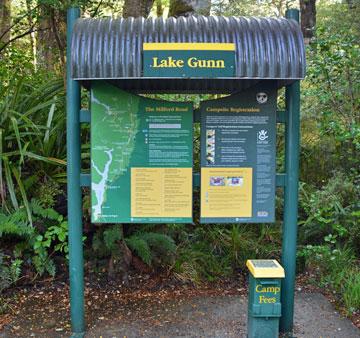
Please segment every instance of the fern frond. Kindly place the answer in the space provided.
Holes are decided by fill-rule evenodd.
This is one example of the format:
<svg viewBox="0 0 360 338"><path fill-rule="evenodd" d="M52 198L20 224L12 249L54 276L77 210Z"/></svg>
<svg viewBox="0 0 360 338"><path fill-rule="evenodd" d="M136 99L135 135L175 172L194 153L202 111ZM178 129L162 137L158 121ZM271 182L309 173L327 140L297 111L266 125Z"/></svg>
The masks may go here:
<svg viewBox="0 0 360 338"><path fill-rule="evenodd" d="M169 236L164 234L152 232L147 232L149 233L141 233L140 232L139 237L146 241L151 248L153 250L157 252L169 254L167 253L175 253L176 249L176 245L173 239Z"/></svg>
<svg viewBox="0 0 360 338"><path fill-rule="evenodd" d="M12 214L8 215L0 214L0 238L4 235L10 235L24 237L30 237L34 232L34 228L29 224L26 213L25 209L18 209Z"/></svg>
<svg viewBox="0 0 360 338"><path fill-rule="evenodd" d="M126 244L127 244L132 251L133 251L140 257L143 262L150 266L151 266L152 259L152 255L151 250L147 242L143 239L137 235L132 235L132 236L125 239Z"/></svg>
<svg viewBox="0 0 360 338"><path fill-rule="evenodd" d="M116 241L117 242L122 239L122 234L121 225L117 224L116 224L111 227L105 230L103 234L104 242L106 246L110 251L114 251L116 245Z"/></svg>
<svg viewBox="0 0 360 338"><path fill-rule="evenodd" d="M61 215L53 209L51 208L44 208L38 200L34 199L32 199L30 205L31 210L34 215L51 220L58 220Z"/></svg>

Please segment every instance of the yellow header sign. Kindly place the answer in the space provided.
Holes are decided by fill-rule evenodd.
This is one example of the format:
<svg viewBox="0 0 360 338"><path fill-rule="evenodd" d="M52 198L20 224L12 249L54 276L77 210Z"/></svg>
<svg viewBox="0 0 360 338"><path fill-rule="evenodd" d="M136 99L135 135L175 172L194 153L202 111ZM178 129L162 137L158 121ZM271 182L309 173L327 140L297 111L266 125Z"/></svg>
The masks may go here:
<svg viewBox="0 0 360 338"><path fill-rule="evenodd" d="M152 43L148 42L143 44L143 77L149 77L186 78L198 77L205 78L216 78L233 77L235 74L235 43L209 43L201 42L197 43L177 42L156 42Z"/></svg>
<svg viewBox="0 0 360 338"><path fill-rule="evenodd" d="M160 43L143 43L143 51L151 51L158 50L156 51L162 50L160 51L167 50L205 50L209 51L213 50L228 51L235 51L235 43L174 43L162 42Z"/></svg>

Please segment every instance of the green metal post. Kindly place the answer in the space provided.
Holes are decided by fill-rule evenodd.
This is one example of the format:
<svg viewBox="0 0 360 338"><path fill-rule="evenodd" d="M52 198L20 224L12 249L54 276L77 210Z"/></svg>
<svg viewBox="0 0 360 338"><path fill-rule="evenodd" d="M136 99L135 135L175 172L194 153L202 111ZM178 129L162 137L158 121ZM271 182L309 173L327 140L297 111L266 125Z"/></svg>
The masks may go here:
<svg viewBox="0 0 360 338"><path fill-rule="evenodd" d="M299 173L299 155L300 133L300 82L297 81L286 87L286 100L285 141L285 168L286 172L284 198L284 217L282 247L282 262L285 272L281 293L282 315L280 322L280 330L291 334L293 327L295 282L296 264L297 231L298 213L298 195ZM286 12L286 18L295 20L299 22L299 11L295 9L291 9Z"/></svg>
<svg viewBox="0 0 360 338"><path fill-rule="evenodd" d="M79 120L80 110L80 87L78 82L71 79L71 37L75 20L80 17L80 12L79 8L69 8L67 14L67 178L68 208L69 240L69 262L70 284L70 303L71 321L73 334L72 337L83 337L85 329L84 312L84 287L82 231L82 197L80 183L81 157L80 148L80 124Z"/></svg>

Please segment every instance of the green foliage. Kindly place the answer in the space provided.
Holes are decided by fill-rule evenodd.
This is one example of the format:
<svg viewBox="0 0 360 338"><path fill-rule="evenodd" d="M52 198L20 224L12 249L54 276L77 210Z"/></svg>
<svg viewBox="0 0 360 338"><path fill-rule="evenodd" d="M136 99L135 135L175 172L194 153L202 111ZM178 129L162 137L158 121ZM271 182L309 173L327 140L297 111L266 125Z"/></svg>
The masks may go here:
<svg viewBox="0 0 360 338"><path fill-rule="evenodd" d="M46 232L42 235L37 235L34 240L33 248L34 252L33 262L37 271L42 276L46 270L51 276L55 276L56 271L54 262L50 258L54 253L58 252L64 254L67 259L68 257L68 226L67 222L63 221L63 218L60 214L57 220L58 223L47 228ZM49 252L50 248L52 250L51 254Z"/></svg>
<svg viewBox="0 0 360 338"><path fill-rule="evenodd" d="M0 60L0 71L2 83L2 86L7 86L11 80L16 82L17 80L25 78L30 81L34 72L34 67L32 63L32 55L31 51L25 48L19 48L13 45L9 45L4 51L0 52L1 55ZM16 69L16 72L13 71Z"/></svg>
<svg viewBox="0 0 360 338"><path fill-rule="evenodd" d="M50 208L44 208L37 200L32 200L29 204L33 224L29 223L27 211L23 208L20 208L14 212L8 215L0 213L0 242L6 243L10 240L16 240L16 244L13 251L13 256L27 262L35 268L37 276L41 276L46 272L52 276L55 276L55 265L52 256L57 252L67 256L68 252L68 226L62 215Z"/></svg>
<svg viewBox="0 0 360 338"><path fill-rule="evenodd" d="M117 246L116 243L122 239L123 238L121 226L118 224L116 224L111 227L106 229L103 233L104 243L107 249L112 252L116 250Z"/></svg>
<svg viewBox="0 0 360 338"><path fill-rule="evenodd" d="M37 184L54 181L63 182L65 175L65 168L66 146L64 141L65 133L65 116L63 111L64 103L63 82L58 80L36 85L26 79L21 79L11 82L0 90L0 178L1 206L3 210L10 211L13 207L16 211L21 204L25 207L30 223L32 222L28 201L37 194Z"/></svg>
<svg viewBox="0 0 360 338"><path fill-rule="evenodd" d="M337 292L342 302L350 313L359 308L360 291L358 261L360 257L360 164L359 160L360 140L360 73L359 69L360 55L359 40L360 36L359 25L360 6L355 5L351 8L344 4L321 1L317 3L317 22L316 37L307 49L307 77L302 83L302 136L300 184L299 239L301 249L299 253L299 262L303 261L305 265L315 276L315 282Z"/></svg>
<svg viewBox="0 0 360 338"><path fill-rule="evenodd" d="M235 224L231 226L213 225L207 225L203 227L199 225L192 231L180 228L174 227L174 237L181 236L182 240L182 244L178 246L175 263L173 269L176 276L183 281L189 281L195 283L199 283L205 279L212 280L228 276L239 270L244 270L246 260L250 258L278 258L280 249L280 233L278 225L250 224L252 225L240 224Z"/></svg>
<svg viewBox="0 0 360 338"><path fill-rule="evenodd" d="M296 4L295 0L290 0L285 2L277 0L269 1L262 1L244 0L240 1L232 0L227 1L214 1L211 8L213 12L217 15L234 16L284 16L286 8L293 8Z"/></svg>
<svg viewBox="0 0 360 338"><path fill-rule="evenodd" d="M359 171L358 155L360 148L360 71L358 66L360 61L359 30L359 23L360 6L356 6L352 9L345 5L320 3L317 9L318 14L317 37L307 50L307 76L302 85L303 100L302 105L304 114L303 119L302 155L303 163L301 176L307 183L319 185L323 179L327 180L333 169L340 168L347 174L357 175Z"/></svg>
<svg viewBox="0 0 360 338"><path fill-rule="evenodd" d="M121 254L120 250L119 243L123 238L122 229L121 225L116 224L106 228L101 227L97 229L93 237L92 242L92 248L96 254L98 258L102 258L107 257L111 255L117 255Z"/></svg>
<svg viewBox="0 0 360 338"><path fill-rule="evenodd" d="M15 284L19 278L21 273L21 267L23 263L24 262L20 259L15 259L11 261L8 256L7 256L2 252L0 250L0 296L3 291L4 290L13 284ZM0 305L1 307L1 302Z"/></svg>
<svg viewBox="0 0 360 338"><path fill-rule="evenodd" d="M136 253L144 262L150 266L155 263L158 265L165 264L169 264L176 249L176 246L173 239L166 234L151 232L138 232L125 239L126 244L128 245L130 249Z"/></svg>
<svg viewBox="0 0 360 338"><path fill-rule="evenodd" d="M19 238L24 238L29 239L34 233L34 227L30 226L28 222L27 215L24 213L24 209L18 209L18 210L8 215L0 213L0 238L7 235L21 237Z"/></svg>
<svg viewBox="0 0 360 338"><path fill-rule="evenodd" d="M345 283L342 290L344 302L349 314L358 311L360 308L360 273L359 269L349 269L344 277L344 281Z"/></svg>
<svg viewBox="0 0 360 338"><path fill-rule="evenodd" d="M22 260L18 258L12 259L1 251L0 252L0 315L7 312L9 307L8 302L1 296L4 290L15 284L19 279L21 275L21 268L23 264Z"/></svg>
<svg viewBox="0 0 360 338"><path fill-rule="evenodd" d="M336 239L329 236L325 240L329 244L313 246L309 244L299 252L298 256L305 259L306 265L309 270L313 271L315 278L314 282L319 283L321 287L334 290L338 293L346 308L349 314L360 310L360 269L351 249L336 249Z"/></svg>
<svg viewBox="0 0 360 338"><path fill-rule="evenodd" d="M152 259L152 255L150 247L146 241L142 238L137 236L132 236L126 240L126 242L130 249L134 252L141 258L143 262L150 266L151 264Z"/></svg>
<svg viewBox="0 0 360 338"><path fill-rule="evenodd" d="M229 276L232 270L227 263L226 258L215 254L207 244L207 243L200 241L184 247L179 247L176 256L176 260L173 267L174 275L180 280L184 282L189 282L198 284L205 280L212 281L220 277L224 277Z"/></svg>
<svg viewBox="0 0 360 338"><path fill-rule="evenodd" d="M112 226L105 229L106 230L101 229L97 231L93 238L92 247L97 252L100 257L104 257L112 255L118 256L118 255L122 254L120 245L120 241L123 240L132 252L138 256L143 262L150 266L154 266L169 265L176 250L176 246L174 240L166 234L154 232L143 229L132 234L124 238L122 232L122 227L118 223Z"/></svg>
<svg viewBox="0 0 360 338"><path fill-rule="evenodd" d="M63 193L60 187L60 184L53 180L48 180L41 185L38 190L36 198L41 201L42 205L46 208L52 208L54 207L56 203L56 197Z"/></svg>
<svg viewBox="0 0 360 338"><path fill-rule="evenodd" d="M343 244L351 245L355 251L360 243L359 232L360 228L359 207L360 191L359 186L342 172L335 172L322 189L315 190L305 184L302 185L300 191L300 204L303 221L300 222L300 240L304 243L321 243L327 234L338 239L339 244Z"/></svg>

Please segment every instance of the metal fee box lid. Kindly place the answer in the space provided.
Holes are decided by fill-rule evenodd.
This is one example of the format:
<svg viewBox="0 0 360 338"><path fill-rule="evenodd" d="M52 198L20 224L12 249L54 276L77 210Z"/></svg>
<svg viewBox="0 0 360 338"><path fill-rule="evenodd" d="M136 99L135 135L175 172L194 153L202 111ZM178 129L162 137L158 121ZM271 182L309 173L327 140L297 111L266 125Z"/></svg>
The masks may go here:
<svg viewBox="0 0 360 338"><path fill-rule="evenodd" d="M246 265L253 277L258 278L284 278L285 276L284 270L282 266L275 260L260 259L256 259L254 260L247 260Z"/></svg>

